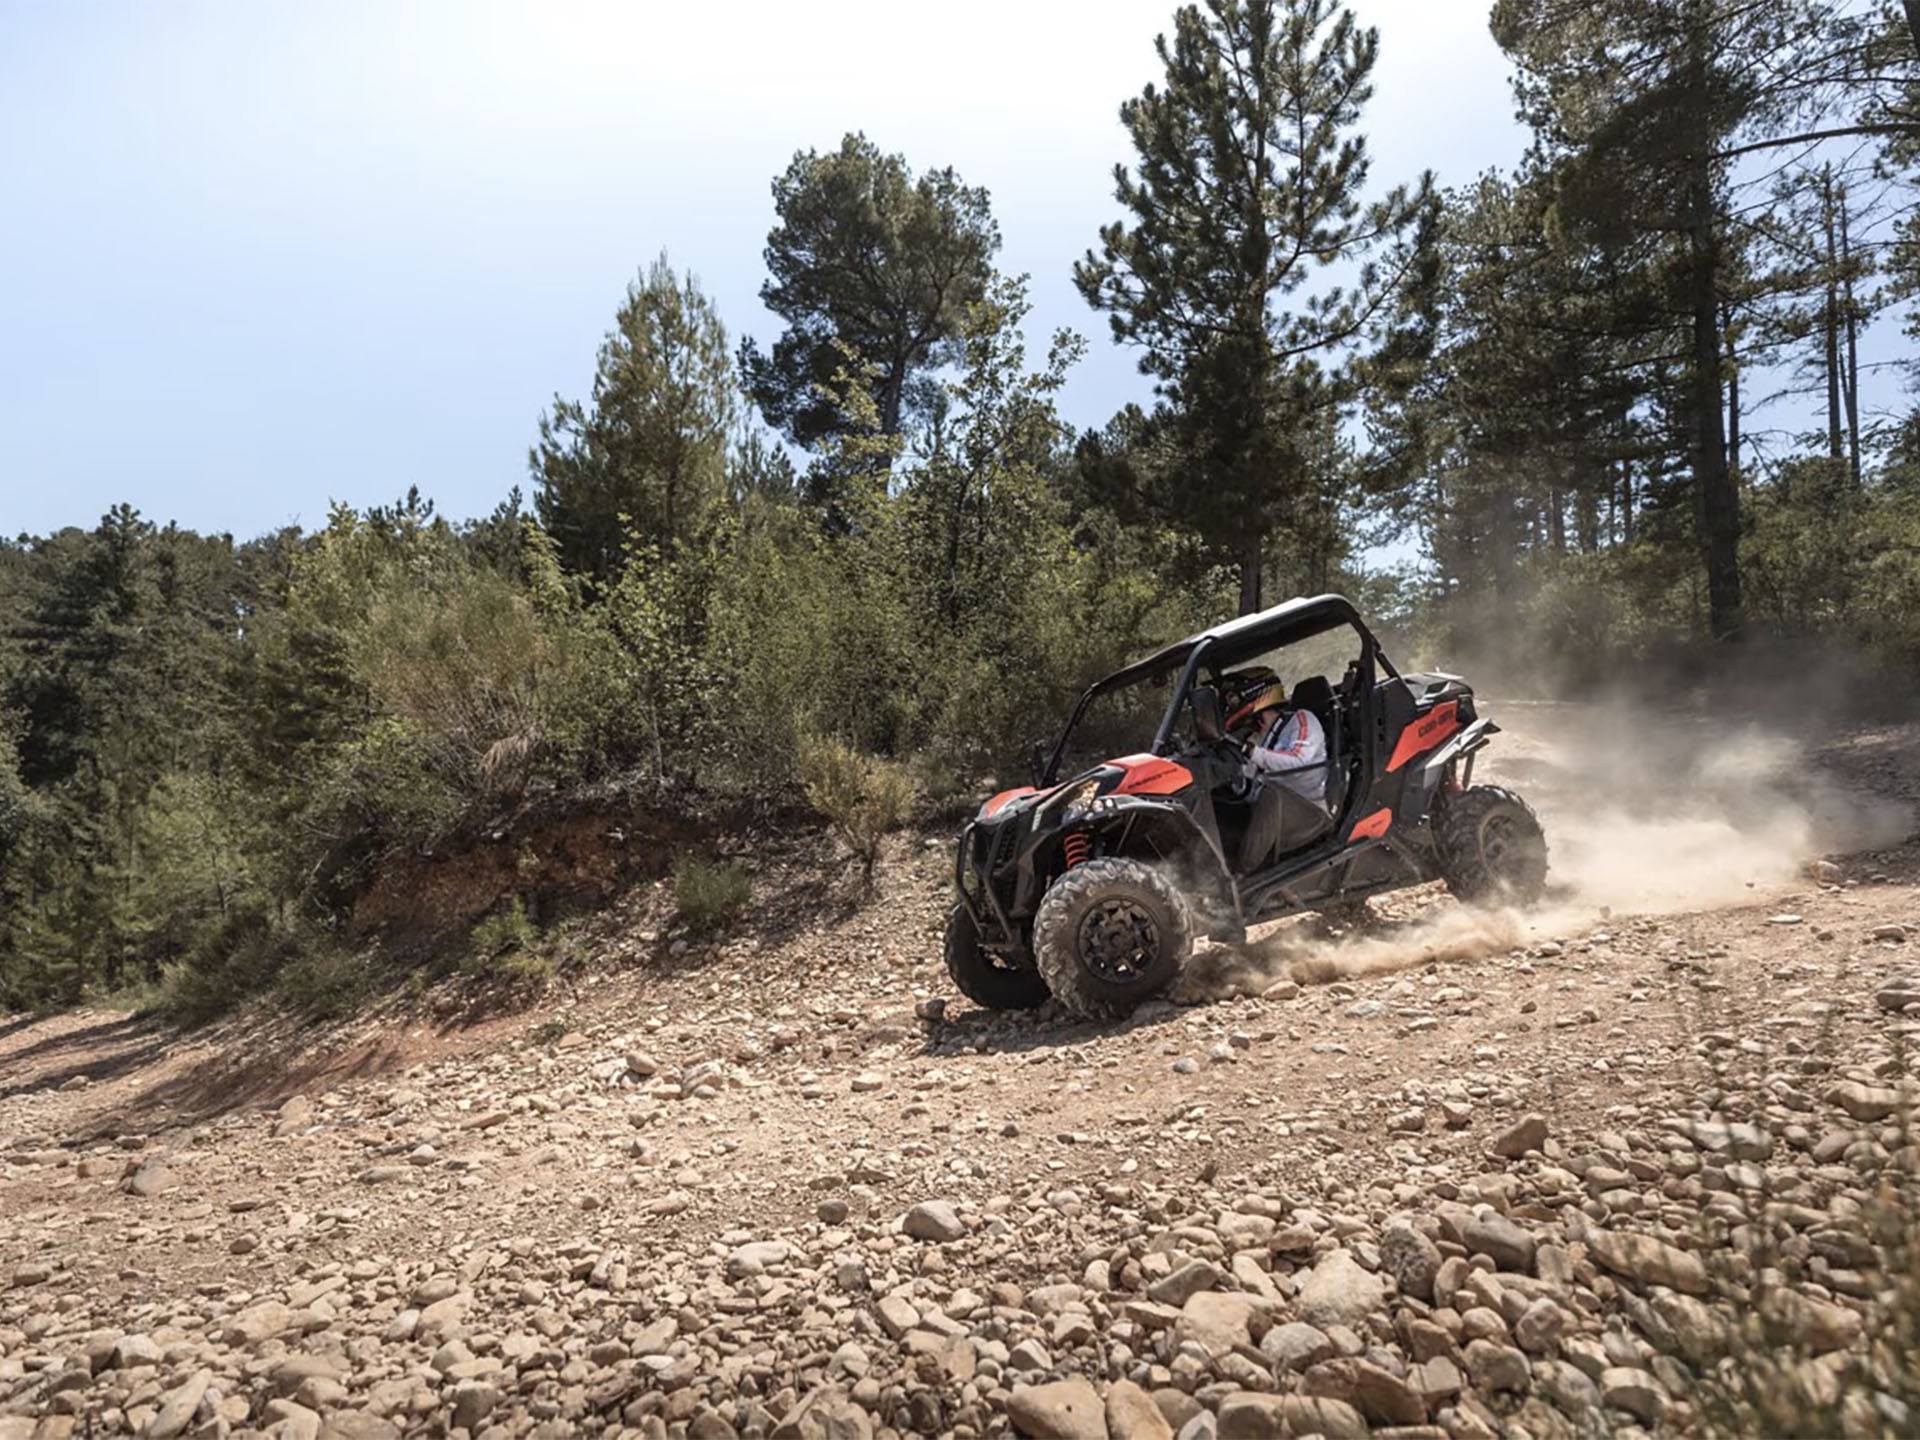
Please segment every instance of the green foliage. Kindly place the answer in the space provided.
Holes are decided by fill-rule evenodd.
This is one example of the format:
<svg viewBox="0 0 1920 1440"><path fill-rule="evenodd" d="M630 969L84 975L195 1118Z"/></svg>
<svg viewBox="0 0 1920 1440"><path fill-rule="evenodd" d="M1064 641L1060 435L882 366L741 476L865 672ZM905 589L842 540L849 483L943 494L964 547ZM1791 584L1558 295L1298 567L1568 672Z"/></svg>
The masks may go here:
<svg viewBox="0 0 1920 1440"><path fill-rule="evenodd" d="M809 802L827 821L835 834L861 864L864 877L870 881L886 835L901 826L909 817L915 796L911 775L906 765L861 752L835 739L811 739L803 744L801 762L804 789Z"/></svg>
<svg viewBox="0 0 1920 1440"><path fill-rule="evenodd" d="M539 485L534 508L569 568L605 583L620 574L630 534L664 548L696 533L728 490L728 446L736 418L736 394L727 336L716 309L691 276L680 279L662 255L630 289L600 352L590 403L557 399L543 419L530 462Z"/></svg>
<svg viewBox="0 0 1920 1440"><path fill-rule="evenodd" d="M512 983L542 986L553 976L553 958L543 950L540 931L527 914L523 900L516 896L505 906L479 921L471 931L469 951L460 968L468 976L498 979Z"/></svg>
<svg viewBox="0 0 1920 1440"><path fill-rule="evenodd" d="M750 881L744 868L738 861L709 861L698 856L686 855L675 861L671 881L678 919L693 933L711 933L725 929L747 905L751 897Z"/></svg>
<svg viewBox="0 0 1920 1440"><path fill-rule="evenodd" d="M279 973L275 989L280 1000L289 1007L315 1020L342 1019L360 1009L377 989L381 978L370 956L341 948L324 946L293 958Z"/></svg>
<svg viewBox="0 0 1920 1440"><path fill-rule="evenodd" d="M1335 505L1345 479L1339 421L1367 385L1383 393L1403 383L1422 350L1437 203L1430 176L1365 202L1370 163L1364 136L1355 133L1380 42L1335 0L1233 0L1177 10L1172 35L1155 42L1165 77L1120 108L1136 154L1135 168L1117 167L1115 196L1128 216L1101 229L1099 250L1076 265L1075 278L1088 303L1109 313L1115 340L1141 347L1141 369L1156 378L1165 403L1152 420L1172 460L1140 471L1142 501L1191 530L1241 569L1241 612L1260 608L1265 544L1271 535L1325 555L1329 532L1315 517ZM1335 285L1322 272L1343 271Z"/></svg>
<svg viewBox="0 0 1920 1440"><path fill-rule="evenodd" d="M848 134L836 152L800 152L772 187L777 221L764 251L770 273L759 298L789 326L765 354L749 339L741 349L747 388L769 423L803 446L816 447L846 433L850 418L829 393L848 353L873 366L876 418L881 432L895 436L914 415L925 415L938 399L929 375L948 359L968 308L985 293L1000 240L985 189L966 187L949 167L915 177L902 156L885 154L862 134Z"/></svg>

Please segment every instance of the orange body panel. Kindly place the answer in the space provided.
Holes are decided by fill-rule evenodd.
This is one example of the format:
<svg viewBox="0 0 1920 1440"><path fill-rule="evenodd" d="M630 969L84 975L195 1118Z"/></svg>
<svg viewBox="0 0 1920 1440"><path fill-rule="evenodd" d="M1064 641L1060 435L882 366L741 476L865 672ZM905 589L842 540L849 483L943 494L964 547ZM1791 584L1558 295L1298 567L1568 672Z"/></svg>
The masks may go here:
<svg viewBox="0 0 1920 1440"><path fill-rule="evenodd" d="M1356 841L1377 838L1385 834L1391 825L1391 811L1387 808L1382 808L1356 823L1349 835L1349 841Z"/></svg>
<svg viewBox="0 0 1920 1440"><path fill-rule="evenodd" d="M1459 729L1457 702L1449 701L1435 707L1430 713L1413 721L1402 732L1386 767L1388 773L1394 772L1417 756L1436 747Z"/></svg>
<svg viewBox="0 0 1920 1440"><path fill-rule="evenodd" d="M1007 804L1016 799L1037 793L1034 786L1022 786L1009 789L993 796L984 805L981 812L983 816L992 816Z"/></svg>
<svg viewBox="0 0 1920 1440"><path fill-rule="evenodd" d="M1126 772L1114 793L1138 795L1165 795L1177 793L1194 782L1193 772L1176 762L1147 754L1137 754L1116 759L1112 764L1125 768Z"/></svg>

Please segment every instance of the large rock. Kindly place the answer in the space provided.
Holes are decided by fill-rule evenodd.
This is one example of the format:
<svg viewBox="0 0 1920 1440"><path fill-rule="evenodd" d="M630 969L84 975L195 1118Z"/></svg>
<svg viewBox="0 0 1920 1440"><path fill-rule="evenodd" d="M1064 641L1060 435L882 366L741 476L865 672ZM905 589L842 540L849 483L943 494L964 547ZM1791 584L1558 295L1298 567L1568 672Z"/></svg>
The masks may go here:
<svg viewBox="0 0 1920 1440"><path fill-rule="evenodd" d="M872 1440L873 1426L867 1412L842 1388L835 1386L816 1389L799 1402L772 1432L772 1440Z"/></svg>
<svg viewBox="0 0 1920 1440"><path fill-rule="evenodd" d="M1816 1354L1847 1348L1859 1337L1864 1323L1858 1313L1841 1305L1825 1302L1783 1287L1777 1287L1767 1291L1761 1298L1758 1308L1761 1315L1777 1332L1807 1346Z"/></svg>
<svg viewBox="0 0 1920 1440"><path fill-rule="evenodd" d="M1491 1153L1501 1158L1518 1159L1530 1151L1542 1149L1549 1133L1547 1119L1537 1114L1529 1114L1497 1136L1490 1147Z"/></svg>
<svg viewBox="0 0 1920 1440"><path fill-rule="evenodd" d="M929 1200L913 1206L903 1218L903 1229L908 1236L923 1241L942 1243L958 1240L966 1235L966 1227L959 1218L952 1203L944 1200Z"/></svg>
<svg viewBox="0 0 1920 1440"><path fill-rule="evenodd" d="M314 1112L312 1102L306 1096L296 1094L288 1099L280 1106L270 1132L275 1137L282 1137L302 1131L311 1124Z"/></svg>
<svg viewBox="0 0 1920 1440"><path fill-rule="evenodd" d="M1156 1302L1181 1307L1195 1294L1217 1288L1223 1278L1220 1269L1204 1259L1194 1259L1149 1285L1146 1292L1149 1299Z"/></svg>
<svg viewBox="0 0 1920 1440"><path fill-rule="evenodd" d="M255 1346L290 1331L298 1323L295 1310L281 1302L268 1300L249 1307L233 1317L224 1330L222 1338L228 1346L238 1348Z"/></svg>
<svg viewBox="0 0 1920 1440"><path fill-rule="evenodd" d="M1300 1319L1323 1328L1336 1324L1358 1329L1367 1316L1384 1307L1384 1286L1379 1279L1362 1268L1348 1251L1336 1248L1318 1263L1300 1290L1296 1306Z"/></svg>
<svg viewBox="0 0 1920 1440"><path fill-rule="evenodd" d="M1122 1379L1109 1388L1105 1403L1105 1419L1109 1440L1172 1440L1173 1428L1147 1391L1131 1381Z"/></svg>
<svg viewBox="0 0 1920 1440"><path fill-rule="evenodd" d="M1382 1265L1393 1277L1401 1293L1428 1303L1432 1303L1434 1281L1442 1261L1442 1255L1433 1241L1410 1224L1403 1220L1388 1224L1381 1234L1379 1247Z"/></svg>
<svg viewBox="0 0 1920 1440"><path fill-rule="evenodd" d="M1898 1091L1889 1088L1869 1086L1856 1081L1844 1081L1830 1088L1825 1097L1828 1103L1843 1109L1857 1121L1878 1121L1891 1115L1899 1108L1901 1097Z"/></svg>
<svg viewBox="0 0 1920 1440"><path fill-rule="evenodd" d="M1462 1238L1469 1250L1486 1254L1500 1270L1525 1273L1531 1270L1536 1244L1534 1236L1510 1219L1496 1212L1490 1212L1467 1221L1462 1230Z"/></svg>
<svg viewBox="0 0 1920 1440"><path fill-rule="evenodd" d="M1107 1440L1108 1434L1104 1405L1092 1385L1083 1379L1074 1378L1046 1384L1015 1386L1007 1403L1008 1414L1022 1434L1041 1440Z"/></svg>
<svg viewBox="0 0 1920 1440"><path fill-rule="evenodd" d="M1589 1228L1585 1236L1589 1254L1607 1269L1642 1286L1661 1285L1690 1294L1705 1294L1710 1286L1705 1266L1698 1256L1640 1233Z"/></svg>
<svg viewBox="0 0 1920 1440"><path fill-rule="evenodd" d="M1260 1350L1274 1362L1277 1370L1284 1374L1289 1371L1303 1371L1336 1353L1331 1339L1316 1327L1297 1320L1272 1327L1260 1340Z"/></svg>
<svg viewBox="0 0 1920 1440"><path fill-rule="evenodd" d="M203 1369L196 1372L185 1382L165 1394L158 1412L145 1432L149 1440L170 1440L185 1433L190 1426L213 1378L211 1370Z"/></svg>
<svg viewBox="0 0 1920 1440"><path fill-rule="evenodd" d="M122 1183L122 1189L135 1196L150 1197L172 1188L177 1184L177 1178L165 1155L156 1155L143 1160L134 1167Z"/></svg>
<svg viewBox="0 0 1920 1440"><path fill-rule="evenodd" d="M1187 1300L1174 1327L1175 1344L1190 1340L1197 1342L1215 1357L1227 1354L1237 1346L1253 1344L1253 1329L1256 1319L1262 1312L1256 1300L1242 1294L1223 1292L1199 1292Z"/></svg>
<svg viewBox="0 0 1920 1440"><path fill-rule="evenodd" d="M1287 1436L1322 1435L1328 1440L1368 1440L1370 1432L1361 1414L1351 1404L1327 1397L1298 1395L1269 1395L1244 1392L1225 1397L1218 1408L1219 1435L1237 1440L1280 1440Z"/></svg>

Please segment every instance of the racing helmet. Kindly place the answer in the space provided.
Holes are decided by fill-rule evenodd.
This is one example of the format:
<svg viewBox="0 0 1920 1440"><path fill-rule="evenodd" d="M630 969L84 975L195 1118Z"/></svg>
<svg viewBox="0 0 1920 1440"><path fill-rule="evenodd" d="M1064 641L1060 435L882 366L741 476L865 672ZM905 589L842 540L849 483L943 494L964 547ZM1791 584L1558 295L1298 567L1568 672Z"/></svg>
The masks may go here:
<svg viewBox="0 0 1920 1440"><path fill-rule="evenodd" d="M1228 673L1221 678L1220 687L1226 729L1230 732L1264 710L1281 706L1286 701L1286 690L1277 673L1271 667L1255 666Z"/></svg>

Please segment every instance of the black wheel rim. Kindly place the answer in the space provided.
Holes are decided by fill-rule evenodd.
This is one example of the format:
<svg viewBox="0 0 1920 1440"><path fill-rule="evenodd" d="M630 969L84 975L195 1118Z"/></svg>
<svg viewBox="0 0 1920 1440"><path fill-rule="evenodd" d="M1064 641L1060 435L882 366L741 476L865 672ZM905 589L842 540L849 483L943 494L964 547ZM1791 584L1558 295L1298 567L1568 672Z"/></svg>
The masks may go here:
<svg viewBox="0 0 1920 1440"><path fill-rule="evenodd" d="M1123 985L1141 980L1151 969L1159 953L1161 941L1159 927L1150 910L1136 902L1121 897L1100 901L1082 918L1078 935L1078 950L1084 966L1091 974L1110 984Z"/></svg>

